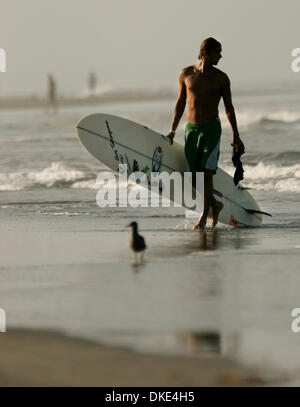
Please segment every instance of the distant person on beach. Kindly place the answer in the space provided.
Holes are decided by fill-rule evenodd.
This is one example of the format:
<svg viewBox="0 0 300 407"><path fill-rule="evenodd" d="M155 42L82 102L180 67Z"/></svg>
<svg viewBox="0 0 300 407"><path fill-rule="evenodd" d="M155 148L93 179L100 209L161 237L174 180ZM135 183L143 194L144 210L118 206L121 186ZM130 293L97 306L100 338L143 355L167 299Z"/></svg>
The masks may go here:
<svg viewBox="0 0 300 407"><path fill-rule="evenodd" d="M95 96L95 91L97 83L97 78L96 74L92 71L90 71L88 77L88 81L89 95L91 96Z"/></svg>
<svg viewBox="0 0 300 407"><path fill-rule="evenodd" d="M47 94L48 102L48 106L53 109L53 112L56 112L57 108L56 97L56 83L53 76L50 74L48 74L48 87Z"/></svg>
<svg viewBox="0 0 300 407"><path fill-rule="evenodd" d="M180 72L179 81L178 97L175 107L172 126L167 136L172 142L187 102L187 109L185 133L185 153L189 168L193 175L193 179L196 172L204 172L204 209L194 229L205 227L210 207L211 209L211 227L215 227L218 221L219 214L223 207L222 203L213 197L213 175L216 173L219 155L221 130L221 125L218 113L218 107L221 97L223 98L226 114L232 128L233 134L232 146L237 150L244 147L238 131L234 108L231 97L230 80L225 73L215 67L221 58L222 47L218 41L210 37L202 42L198 58L199 62L194 65L186 67Z"/></svg>

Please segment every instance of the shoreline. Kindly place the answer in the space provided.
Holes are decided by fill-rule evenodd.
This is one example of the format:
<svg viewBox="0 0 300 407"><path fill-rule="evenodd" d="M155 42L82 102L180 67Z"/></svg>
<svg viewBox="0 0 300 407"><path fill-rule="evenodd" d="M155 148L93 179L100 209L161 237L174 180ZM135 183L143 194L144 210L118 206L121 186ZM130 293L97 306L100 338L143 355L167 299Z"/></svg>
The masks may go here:
<svg viewBox="0 0 300 407"><path fill-rule="evenodd" d="M96 105L110 103L122 102L127 103L144 101L167 100L174 100L175 94L167 92L163 92L160 94L134 94L128 93L112 94L90 97L57 97L56 108ZM0 99L0 109L5 110L14 109L41 108L39 109L49 110L53 109L45 98L35 96L30 97L15 97L3 99Z"/></svg>
<svg viewBox="0 0 300 407"><path fill-rule="evenodd" d="M142 354L130 350L102 345L89 341L71 337L58 332L21 329L13 329L0 335L0 341L2 352L0 364L0 387L9 386L134 386L242 386L259 386L268 384L259 373L241 366L221 356L187 356Z"/></svg>
<svg viewBox="0 0 300 407"><path fill-rule="evenodd" d="M166 89L161 89L163 90L155 92L139 91L129 91L110 93L100 95L80 97L73 96L65 97L61 95L57 97L56 108L63 107L84 106L123 102L125 103L155 101L164 101L168 100L174 102L177 92ZM29 108L52 109L46 98L36 95L26 96L0 97L0 109L4 110ZM265 90L250 89L246 90L234 90L233 92L235 97L259 97L269 95L275 96L288 95L298 95L298 89L267 89Z"/></svg>

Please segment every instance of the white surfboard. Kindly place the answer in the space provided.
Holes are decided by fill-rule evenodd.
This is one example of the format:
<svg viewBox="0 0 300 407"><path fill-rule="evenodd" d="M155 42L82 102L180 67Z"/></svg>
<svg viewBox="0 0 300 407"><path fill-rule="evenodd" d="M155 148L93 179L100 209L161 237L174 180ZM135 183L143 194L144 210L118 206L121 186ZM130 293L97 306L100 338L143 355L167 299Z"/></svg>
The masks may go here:
<svg viewBox="0 0 300 407"><path fill-rule="evenodd" d="M127 164L129 173L136 171L141 171L145 173L165 171L169 173L176 171L183 173L187 171L184 150L183 146L175 142L171 145L169 139L145 126L123 118L111 115L98 113L86 116L79 121L76 127L77 134L83 146L98 160L115 172L118 172L119 164ZM233 226L261 226L263 213L261 212L259 206L249 192L239 184L235 186L231 176L218 167L216 175L213 177L215 197L224 204L219 216L219 222Z"/></svg>

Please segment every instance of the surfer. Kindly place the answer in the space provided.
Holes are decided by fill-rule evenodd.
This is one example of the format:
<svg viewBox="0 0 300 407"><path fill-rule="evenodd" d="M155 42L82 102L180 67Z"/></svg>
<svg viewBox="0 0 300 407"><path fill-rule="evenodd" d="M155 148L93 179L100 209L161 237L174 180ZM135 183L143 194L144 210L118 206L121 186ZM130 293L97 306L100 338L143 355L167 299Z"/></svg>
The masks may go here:
<svg viewBox="0 0 300 407"><path fill-rule="evenodd" d="M88 80L89 96L91 97L95 96L95 91L97 83L97 77L95 73L96 72L90 71L88 76Z"/></svg>
<svg viewBox="0 0 300 407"><path fill-rule="evenodd" d="M237 150L244 147L238 131L234 108L232 103L229 77L225 73L215 67L221 58L222 47L218 41L211 37L204 40L201 45L197 64L185 68L180 72L179 81L178 96L174 111L174 116L172 126L167 136L173 142L177 127L184 112L187 102L187 109L185 133L185 153L189 168L193 175L198 171L204 172L204 209L194 229L205 227L210 208L211 208L211 227L215 227L218 221L219 214L223 207L222 203L213 197L213 176L216 172L219 155L221 130L221 125L218 113L218 107L221 97L223 98L226 114L232 128L233 134L232 146Z"/></svg>
<svg viewBox="0 0 300 407"><path fill-rule="evenodd" d="M48 104L53 110L53 112L56 112L56 83L53 76L54 75L48 74L48 87L47 91L48 99Z"/></svg>

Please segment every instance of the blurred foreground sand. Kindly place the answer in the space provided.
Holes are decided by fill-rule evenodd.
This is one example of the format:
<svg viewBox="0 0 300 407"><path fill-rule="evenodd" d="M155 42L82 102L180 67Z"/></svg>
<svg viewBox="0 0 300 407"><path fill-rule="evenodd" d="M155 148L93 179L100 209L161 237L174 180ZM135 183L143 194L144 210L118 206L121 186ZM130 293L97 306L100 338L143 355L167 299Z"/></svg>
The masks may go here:
<svg viewBox="0 0 300 407"><path fill-rule="evenodd" d="M248 371L225 359L220 356L209 357L189 356L165 356L136 353L128 350L109 347L65 336L57 333L40 331L20 330L13 330L6 333L0 334L1 355L0 362L0 386L211 386L260 385L264 384L257 373Z"/></svg>

